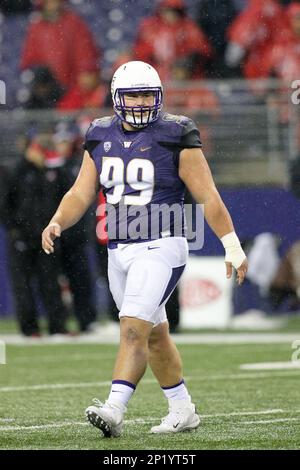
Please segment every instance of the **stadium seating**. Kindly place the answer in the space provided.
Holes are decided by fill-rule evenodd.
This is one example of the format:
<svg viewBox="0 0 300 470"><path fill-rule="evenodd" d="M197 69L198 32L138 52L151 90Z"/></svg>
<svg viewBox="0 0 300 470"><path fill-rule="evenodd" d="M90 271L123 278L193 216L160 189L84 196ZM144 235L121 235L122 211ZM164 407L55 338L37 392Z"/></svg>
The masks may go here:
<svg viewBox="0 0 300 470"><path fill-rule="evenodd" d="M145 5L141 0L137 9L136 1L129 0L124 3L122 0L112 0L108 2L99 2L95 0L72 0L70 3L73 9L79 13L88 23L97 41L103 52L102 68L104 76L110 74L110 69L116 58L121 51L126 49L130 46L134 39L136 30L141 17L151 14L153 7L152 1ZM24 95L26 95L26 86L27 76L19 73L19 60L22 48L22 45L29 19L28 15L5 16L0 13L0 77L7 85L7 104L9 108L13 108L22 103Z"/></svg>
<svg viewBox="0 0 300 470"><path fill-rule="evenodd" d="M102 71L104 78L109 78L111 74L111 67L120 52L130 48L135 38L137 28L141 18L152 14L155 7L156 2L145 2L141 0L112 0L105 2L100 2L96 0L70 0L70 6L86 20L103 52L102 61ZM24 37L29 19L28 15L5 16L0 13L0 77L7 85L7 104L10 109L22 104L25 99L27 91L27 76L19 72L19 61ZM186 0L189 14L195 17L199 3L195 0ZM236 0L236 4L240 8L246 0Z"/></svg>

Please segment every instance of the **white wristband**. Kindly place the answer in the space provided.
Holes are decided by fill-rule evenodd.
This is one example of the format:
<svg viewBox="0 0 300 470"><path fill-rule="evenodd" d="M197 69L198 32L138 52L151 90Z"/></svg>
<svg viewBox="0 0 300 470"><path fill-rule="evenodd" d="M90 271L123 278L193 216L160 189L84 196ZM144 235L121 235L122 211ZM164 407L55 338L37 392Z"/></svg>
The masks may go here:
<svg viewBox="0 0 300 470"><path fill-rule="evenodd" d="M221 241L224 247L225 251L225 262L229 262L233 265L235 269L238 269L246 258L246 256L242 248L239 240L235 232L230 232L221 238Z"/></svg>

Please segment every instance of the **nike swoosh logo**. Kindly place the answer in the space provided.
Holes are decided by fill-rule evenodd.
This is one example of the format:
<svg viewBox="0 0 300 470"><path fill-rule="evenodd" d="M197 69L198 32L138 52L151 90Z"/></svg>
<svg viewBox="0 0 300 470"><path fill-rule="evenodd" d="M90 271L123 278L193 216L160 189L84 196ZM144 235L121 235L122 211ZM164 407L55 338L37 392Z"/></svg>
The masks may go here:
<svg viewBox="0 0 300 470"><path fill-rule="evenodd" d="M140 150L142 152L146 151L152 148L151 146L147 147L141 147Z"/></svg>
<svg viewBox="0 0 300 470"><path fill-rule="evenodd" d="M148 250L151 250L160 248L161 247L155 246L148 246Z"/></svg>
<svg viewBox="0 0 300 470"><path fill-rule="evenodd" d="M179 423L179 422L175 425L173 425L173 428L176 429L178 427Z"/></svg>

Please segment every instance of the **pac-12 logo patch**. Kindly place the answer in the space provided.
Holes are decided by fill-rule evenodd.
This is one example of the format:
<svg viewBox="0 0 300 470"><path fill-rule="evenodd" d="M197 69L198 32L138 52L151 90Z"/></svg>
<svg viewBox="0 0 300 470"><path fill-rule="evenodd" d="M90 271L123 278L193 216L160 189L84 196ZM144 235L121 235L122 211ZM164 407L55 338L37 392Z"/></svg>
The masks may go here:
<svg viewBox="0 0 300 470"><path fill-rule="evenodd" d="M111 149L112 143L109 141L105 142L104 143L104 148L105 152L107 152Z"/></svg>

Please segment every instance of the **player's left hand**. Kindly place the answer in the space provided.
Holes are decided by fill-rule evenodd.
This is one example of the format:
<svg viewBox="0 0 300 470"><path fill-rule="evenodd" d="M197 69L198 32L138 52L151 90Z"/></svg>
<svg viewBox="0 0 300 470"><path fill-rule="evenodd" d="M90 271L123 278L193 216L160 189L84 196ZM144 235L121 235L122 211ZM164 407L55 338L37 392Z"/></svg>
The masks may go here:
<svg viewBox="0 0 300 470"><path fill-rule="evenodd" d="M44 230L42 234L42 247L46 254L51 255L49 254L54 253L54 241L56 238L61 236L61 226L57 223L50 223Z"/></svg>
<svg viewBox="0 0 300 470"><path fill-rule="evenodd" d="M248 263L247 258L245 258L241 265L236 269L237 275L237 282L240 286L242 284L245 278L248 268ZM233 269L232 263L228 262L225 262L226 266L226 276L227 278L231 278Z"/></svg>

